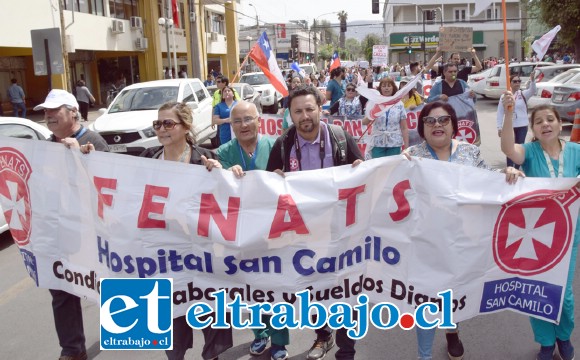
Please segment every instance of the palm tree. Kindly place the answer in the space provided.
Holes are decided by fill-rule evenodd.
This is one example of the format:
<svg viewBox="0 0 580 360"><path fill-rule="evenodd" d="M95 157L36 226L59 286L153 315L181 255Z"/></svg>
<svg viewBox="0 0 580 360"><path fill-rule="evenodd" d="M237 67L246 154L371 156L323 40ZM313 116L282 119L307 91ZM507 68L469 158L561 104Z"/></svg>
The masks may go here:
<svg viewBox="0 0 580 360"><path fill-rule="evenodd" d="M345 25L348 17L348 13L343 10L338 13L338 18L341 24L344 23ZM340 48L345 48L345 32L342 32L341 30L339 37L339 43Z"/></svg>

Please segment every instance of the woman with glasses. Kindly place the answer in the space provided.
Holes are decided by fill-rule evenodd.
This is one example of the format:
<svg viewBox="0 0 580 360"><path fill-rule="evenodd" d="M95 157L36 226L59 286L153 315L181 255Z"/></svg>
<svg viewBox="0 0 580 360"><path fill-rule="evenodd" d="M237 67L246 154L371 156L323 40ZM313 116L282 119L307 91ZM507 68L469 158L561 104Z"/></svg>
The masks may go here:
<svg viewBox="0 0 580 360"><path fill-rule="evenodd" d="M421 144L412 146L403 152L408 158L412 156L455 163L468 166L492 170L481 157L479 147L453 138L458 131L458 119L452 106L445 102L436 101L425 105L420 113L417 128L419 135L424 140ZM417 326L418 354L420 360L432 360L432 347L436 328L430 329L421 329ZM446 336L449 359L454 360L463 359L464 349L457 329L447 331ZM517 178L524 175L519 170L509 167L504 170L507 183L514 184Z"/></svg>
<svg viewBox="0 0 580 360"><path fill-rule="evenodd" d="M363 106L360 100L360 96L357 94L355 85L349 83L346 87L345 95L338 100L334 105L330 107L329 112L330 114L344 116L348 119L353 119L361 117L363 114Z"/></svg>
<svg viewBox="0 0 580 360"><path fill-rule="evenodd" d="M368 146L368 152L372 158L391 156L401 154L402 146L406 148L409 146L409 140L408 129L406 120L407 116L403 103L400 101L391 107L382 115L376 118L372 123L373 127ZM379 91L382 96L389 97L394 95L398 90L396 83L389 76L380 80L377 90ZM363 125L367 125L372 122L366 117L362 121Z"/></svg>
<svg viewBox="0 0 580 360"><path fill-rule="evenodd" d="M530 82L529 87L525 90L521 90L521 77L518 75L513 76L510 81L511 89L515 102L513 116L513 130L516 144L524 144L528 130L528 117L527 102L536 92L536 86L534 72L533 70L530 77ZM498 104L497 113L497 122L498 136L501 137L505 111L504 110L503 101L504 95L502 95ZM507 161L507 166L512 166L519 168L519 164L515 164L508 156Z"/></svg>
<svg viewBox="0 0 580 360"><path fill-rule="evenodd" d="M556 178L567 177L580 178L580 144L559 139L563 124L558 112L550 105L540 105L534 108L529 121L529 125L534 137L532 141L524 144L515 143L515 134L511 131L514 114L517 108L517 101L512 93L506 92L500 104L504 105L505 115L501 137L501 149L508 158L512 159L515 164L520 164L527 176L532 177ZM574 328L574 294L572 289L578 246L580 239L580 216L576 215L576 229L573 242L567 280L559 323L556 324L535 318L530 318L535 341L541 345L540 352L536 355L538 360L552 359L556 344L561 358L565 360L570 360L574 358L574 348L570 340L571 335ZM580 188L579 182L576 187Z"/></svg>
<svg viewBox="0 0 580 360"><path fill-rule="evenodd" d="M222 168L221 164L217 161L214 153L206 149L196 146L192 127L193 117L191 109L183 103L175 102L169 102L162 105L158 112L158 120L153 120L153 127L162 146L150 148L144 151L140 156L150 158L200 165L204 165L210 172L212 168ZM173 350L166 350L168 360L183 360L187 349L193 348L193 330L187 323L185 315L173 319ZM202 352L202 359L216 359L218 355L233 346L232 328L218 330L208 327L202 330L205 342Z"/></svg>
<svg viewBox="0 0 580 360"><path fill-rule="evenodd" d="M221 96L221 100L214 108L214 114L212 118L212 125L217 125L219 134L220 144L224 144L231 140L232 136L230 122L230 112L232 108L237 102L234 97L234 90L229 86L225 86L220 90Z"/></svg>

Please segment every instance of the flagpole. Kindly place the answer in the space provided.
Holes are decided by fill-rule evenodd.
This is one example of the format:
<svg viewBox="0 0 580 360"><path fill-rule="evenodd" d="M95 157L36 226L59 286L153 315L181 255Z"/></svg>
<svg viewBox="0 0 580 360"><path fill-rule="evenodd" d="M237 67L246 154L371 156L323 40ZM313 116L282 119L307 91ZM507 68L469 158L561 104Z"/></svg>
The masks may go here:
<svg viewBox="0 0 580 360"><path fill-rule="evenodd" d="M244 59L236 74L232 80L231 83L235 83L237 79L240 74L242 68L243 68L247 61L251 52L251 50L250 50Z"/></svg>
<svg viewBox="0 0 580 360"><path fill-rule="evenodd" d="M506 80L506 89L511 92L510 79L509 65L508 42L507 28L506 9L506 0L502 0L503 27L504 41L504 56L505 60Z"/></svg>

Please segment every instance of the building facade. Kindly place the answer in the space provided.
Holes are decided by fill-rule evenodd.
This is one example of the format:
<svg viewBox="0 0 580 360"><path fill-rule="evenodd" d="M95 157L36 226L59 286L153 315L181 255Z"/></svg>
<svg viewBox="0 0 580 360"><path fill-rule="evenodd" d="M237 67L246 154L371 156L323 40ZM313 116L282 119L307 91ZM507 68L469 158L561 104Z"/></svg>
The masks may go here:
<svg viewBox="0 0 580 360"><path fill-rule="evenodd" d="M235 72L239 65L238 55L236 1L223 0L28 0L6 2L3 7L3 20L0 24L0 32L5 35L0 40L0 97L5 110L10 113L5 91L15 77L27 93L27 107L30 108L43 101L50 87L74 90L74 84L82 78L100 103L104 104L108 90L139 82L165 78L165 69L177 74L182 70L190 77L200 77L203 81L211 70L227 74ZM46 69L45 53L42 43L32 43L31 30L58 29L62 46L61 59L50 58L50 62L61 60L62 74L53 73L50 81L42 68ZM49 47L57 46L55 39L49 38Z"/></svg>
<svg viewBox="0 0 580 360"><path fill-rule="evenodd" d="M388 45L389 53L389 60L393 63L405 63L409 61L428 61L435 53L439 40L439 30L441 26L454 26L471 27L473 31L473 46L481 60L491 57L504 57L503 15L500 1L494 3L475 18L471 16L475 8L475 2L467 2L459 0L449 0L437 2L430 0L416 0L413 4L399 4L386 2L383 8L383 41ZM526 15L520 4L520 0L506 0L506 8L509 57L520 59L524 57L522 45L526 36L525 29ZM409 46L413 49L409 55L407 50ZM425 38L425 50L421 47Z"/></svg>

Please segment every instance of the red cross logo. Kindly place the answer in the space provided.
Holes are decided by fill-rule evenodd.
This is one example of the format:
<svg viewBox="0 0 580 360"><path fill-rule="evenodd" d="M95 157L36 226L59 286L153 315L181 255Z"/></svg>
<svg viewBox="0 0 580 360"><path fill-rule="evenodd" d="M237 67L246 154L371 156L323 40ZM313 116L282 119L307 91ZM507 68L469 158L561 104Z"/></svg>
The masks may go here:
<svg viewBox="0 0 580 360"><path fill-rule="evenodd" d="M0 148L0 201L4 215L9 226L13 238L17 245L22 246L28 244L30 233L31 210L30 203L30 195L27 183L30 177L31 171L31 167L23 154L12 148Z"/></svg>
<svg viewBox="0 0 580 360"><path fill-rule="evenodd" d="M495 261L501 269L509 273L530 276L548 271L561 261L573 241L573 220L567 207L580 197L577 188L567 191L556 191L540 190L520 196L503 205L494 229L493 240L493 252Z"/></svg>
<svg viewBox="0 0 580 360"><path fill-rule="evenodd" d="M297 159L293 157L291 157L290 160L290 170L293 171L297 171L299 168L299 164Z"/></svg>
<svg viewBox="0 0 580 360"><path fill-rule="evenodd" d="M474 122L470 120L462 120L458 122L458 130L455 138L459 141L464 141L468 143L473 144L476 142L477 136L476 132L473 127Z"/></svg>

